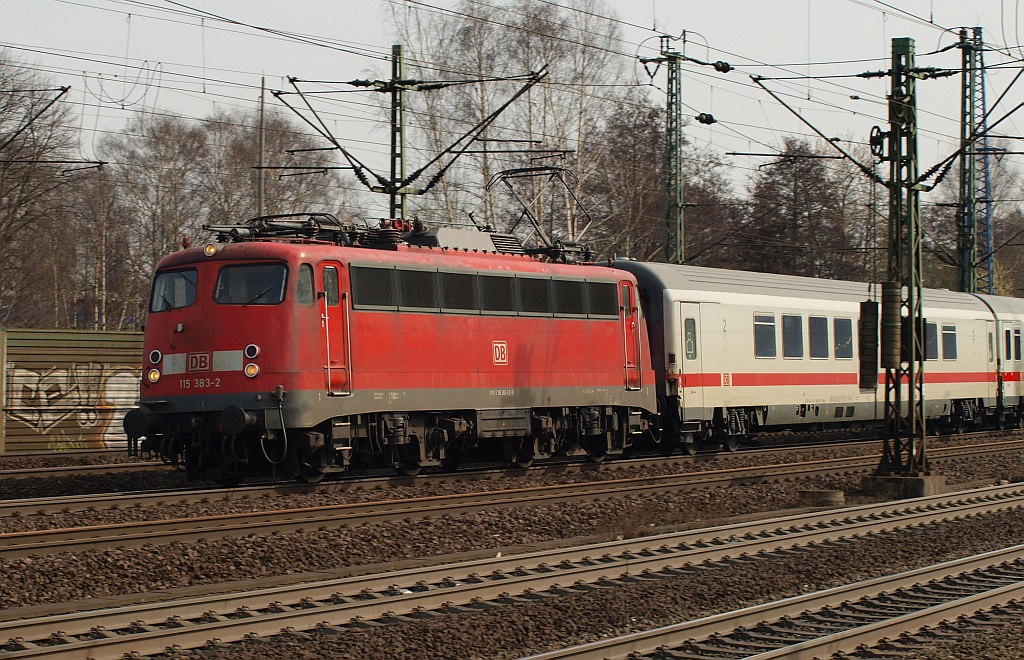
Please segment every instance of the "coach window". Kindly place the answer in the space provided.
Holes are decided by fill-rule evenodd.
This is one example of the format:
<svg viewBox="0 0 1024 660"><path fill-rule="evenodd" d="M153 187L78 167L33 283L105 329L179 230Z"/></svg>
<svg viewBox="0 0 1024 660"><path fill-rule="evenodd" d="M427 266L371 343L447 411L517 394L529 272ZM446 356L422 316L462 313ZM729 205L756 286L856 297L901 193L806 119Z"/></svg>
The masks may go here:
<svg viewBox="0 0 1024 660"><path fill-rule="evenodd" d="M990 363L994 362L994 340L993 333L989 332L988 335L988 360Z"/></svg>
<svg viewBox="0 0 1024 660"><path fill-rule="evenodd" d="M793 315L783 315L782 320L782 325L783 347L784 358L802 358L804 354L802 326L802 317Z"/></svg>
<svg viewBox="0 0 1024 660"><path fill-rule="evenodd" d="M942 352L944 360L957 360L956 326L954 325L942 324Z"/></svg>
<svg viewBox="0 0 1024 660"><path fill-rule="evenodd" d="M297 303L303 305L312 305L315 300L313 277L313 271L311 265L307 264L301 264L299 270L297 281L296 298Z"/></svg>
<svg viewBox="0 0 1024 660"><path fill-rule="evenodd" d="M811 316L808 320L810 349L810 357L813 359L828 359L829 353L828 319L824 317Z"/></svg>
<svg viewBox="0 0 1024 660"><path fill-rule="evenodd" d="M339 288L339 278L337 268L331 266L323 268L323 281L325 298L328 306L334 306L338 305L340 301Z"/></svg>
<svg viewBox="0 0 1024 660"><path fill-rule="evenodd" d="M754 314L754 334L755 358L775 358L777 353L776 342L775 322L774 315L764 314Z"/></svg>
<svg viewBox="0 0 1024 660"><path fill-rule="evenodd" d="M938 350L938 333L937 324L933 323L925 323L925 360L937 360L939 355Z"/></svg>
<svg viewBox="0 0 1024 660"><path fill-rule="evenodd" d="M697 360L697 351L696 324L694 318L684 318L684 347L686 360Z"/></svg>
<svg viewBox="0 0 1024 660"><path fill-rule="evenodd" d="M1021 332L1021 328L1014 328L1014 359L1017 361L1021 361L1022 357Z"/></svg>
<svg viewBox="0 0 1024 660"><path fill-rule="evenodd" d="M833 324L834 336L834 354L836 359L853 359L853 324L852 319L848 318L836 317Z"/></svg>
<svg viewBox="0 0 1024 660"><path fill-rule="evenodd" d="M160 312L189 306L194 303L196 293L197 273L195 269L174 271L165 271L158 273L154 281L150 305L150 312Z"/></svg>
<svg viewBox="0 0 1024 660"><path fill-rule="evenodd" d="M1011 329L1005 329L1004 334L1005 343L1004 358L1006 360L1012 360L1012 348Z"/></svg>

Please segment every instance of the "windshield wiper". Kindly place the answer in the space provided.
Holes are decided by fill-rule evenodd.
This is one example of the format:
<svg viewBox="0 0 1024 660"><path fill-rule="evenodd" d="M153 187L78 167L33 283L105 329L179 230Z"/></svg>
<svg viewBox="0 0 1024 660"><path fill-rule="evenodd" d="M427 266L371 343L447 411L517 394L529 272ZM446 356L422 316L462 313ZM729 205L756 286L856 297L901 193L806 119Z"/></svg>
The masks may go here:
<svg viewBox="0 0 1024 660"><path fill-rule="evenodd" d="M242 304L242 306L245 306L255 302L261 298L265 295L270 291L272 287L268 286L253 297Z"/></svg>
<svg viewBox="0 0 1024 660"><path fill-rule="evenodd" d="M165 304L165 307L163 311L175 309L175 305L169 300L165 294L161 294L160 296L162 300Z"/></svg>

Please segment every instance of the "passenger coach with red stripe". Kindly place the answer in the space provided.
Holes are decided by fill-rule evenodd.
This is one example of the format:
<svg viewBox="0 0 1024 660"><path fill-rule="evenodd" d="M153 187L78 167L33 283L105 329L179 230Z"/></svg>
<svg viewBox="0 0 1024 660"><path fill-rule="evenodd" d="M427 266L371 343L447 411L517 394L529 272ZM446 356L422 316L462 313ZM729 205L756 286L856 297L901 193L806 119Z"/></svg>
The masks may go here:
<svg viewBox="0 0 1024 660"><path fill-rule="evenodd" d="M884 373L879 369L877 353L861 343L878 341L878 286L871 284L621 260L613 265L636 275L647 312L654 370L660 375L657 394L662 400L664 442L678 443L688 452L712 440L733 448L747 434L768 430L879 423L884 411ZM925 289L922 303L926 322L924 381L925 413L933 430L948 431L983 425L1019 424L1021 416L1021 326L1024 310L1021 300Z"/></svg>

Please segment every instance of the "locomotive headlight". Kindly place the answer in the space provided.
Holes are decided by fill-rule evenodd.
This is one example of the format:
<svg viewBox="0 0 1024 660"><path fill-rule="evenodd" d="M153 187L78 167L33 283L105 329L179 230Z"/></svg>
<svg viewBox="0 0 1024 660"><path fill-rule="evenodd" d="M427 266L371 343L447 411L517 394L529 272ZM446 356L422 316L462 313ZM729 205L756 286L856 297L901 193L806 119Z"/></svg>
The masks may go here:
<svg viewBox="0 0 1024 660"><path fill-rule="evenodd" d="M211 243L204 246L204 254L208 257L213 257L219 251L216 245Z"/></svg>
<svg viewBox="0 0 1024 660"><path fill-rule="evenodd" d="M255 359L259 355L260 351L259 346L255 344L248 344L244 350L244 354L247 359Z"/></svg>
<svg viewBox="0 0 1024 660"><path fill-rule="evenodd" d="M257 376L259 372L259 367L254 363L248 363L244 368L244 372L247 377L253 378Z"/></svg>
<svg viewBox="0 0 1024 660"><path fill-rule="evenodd" d="M153 368L147 372L147 380L151 383L155 384L160 380L161 374L159 369Z"/></svg>
<svg viewBox="0 0 1024 660"><path fill-rule="evenodd" d="M149 359L151 363L155 365L160 363L162 358L162 354L159 350L153 349L149 355Z"/></svg>

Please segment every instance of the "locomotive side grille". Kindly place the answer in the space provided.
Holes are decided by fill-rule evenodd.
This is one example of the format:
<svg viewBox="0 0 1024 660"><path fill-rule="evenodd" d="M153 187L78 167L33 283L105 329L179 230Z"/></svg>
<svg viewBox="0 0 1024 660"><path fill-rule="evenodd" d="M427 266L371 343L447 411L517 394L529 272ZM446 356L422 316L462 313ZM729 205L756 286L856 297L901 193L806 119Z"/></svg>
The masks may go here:
<svg viewBox="0 0 1024 660"><path fill-rule="evenodd" d="M515 235L507 234L489 234L492 241L497 252L513 254L525 254L524 249L519 239Z"/></svg>

